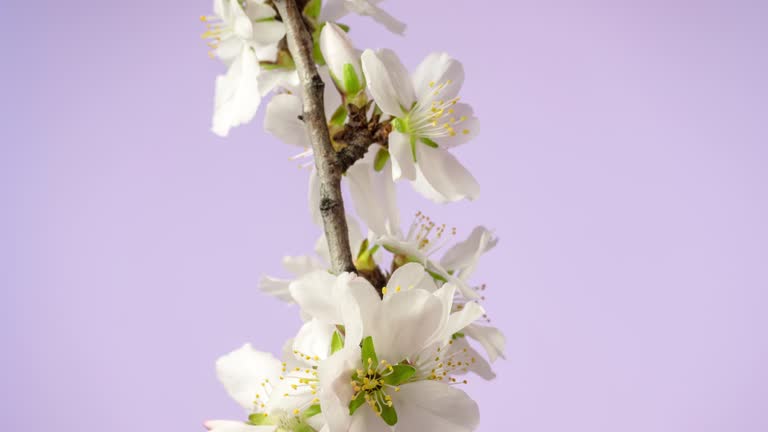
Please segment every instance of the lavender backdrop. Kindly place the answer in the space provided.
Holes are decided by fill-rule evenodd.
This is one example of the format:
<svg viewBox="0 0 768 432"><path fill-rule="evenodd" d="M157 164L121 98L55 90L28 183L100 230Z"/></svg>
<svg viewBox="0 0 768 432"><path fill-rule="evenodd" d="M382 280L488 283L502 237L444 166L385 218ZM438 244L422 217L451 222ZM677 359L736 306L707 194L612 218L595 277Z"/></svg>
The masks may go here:
<svg viewBox="0 0 768 432"><path fill-rule="evenodd" d="M401 193L405 215L420 209L466 234L476 222L495 227L503 242L481 265L478 282L488 282L490 316L509 336L508 360L497 363L498 381L488 384L475 379L466 389L482 403L482 431L571 432L762 432L768 430L767 260L768 256L768 131L768 4L763 1L655 1L539 0L489 1L389 0L385 7L411 24L407 41L388 34L363 19L348 19L359 47L395 47L411 67L432 49L445 49L465 62L468 78L463 98L475 105L485 127L480 139L459 155L481 180L484 195L475 205L428 206L406 188ZM317 236L305 209L306 174L286 159L293 151L262 132L259 120L222 141L208 132L214 77L223 67L207 58L197 17L209 11L209 2L4 0L0 5L6 36L0 79L3 84L0 149L0 417L6 430L75 432L200 431L202 419L241 415L214 378L214 358L248 341L273 352L299 327L296 311L257 293L256 282L261 273L280 274L280 255L307 251Z"/></svg>

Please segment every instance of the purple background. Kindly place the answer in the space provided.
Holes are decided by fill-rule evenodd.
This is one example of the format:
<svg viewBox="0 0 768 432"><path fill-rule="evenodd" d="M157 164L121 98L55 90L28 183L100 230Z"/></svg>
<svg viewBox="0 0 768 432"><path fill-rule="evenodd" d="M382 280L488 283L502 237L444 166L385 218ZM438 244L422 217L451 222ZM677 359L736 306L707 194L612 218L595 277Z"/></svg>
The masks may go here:
<svg viewBox="0 0 768 432"><path fill-rule="evenodd" d="M767 249L768 5L763 1L491 1L390 0L384 6L410 24L408 40L396 37L362 19L347 19L359 47L393 47L411 67L431 50L446 50L465 62L468 78L462 97L474 105L484 124L480 139L457 152L482 183L484 195L475 203L441 207L427 204L405 187L401 196L405 215L420 209L467 234L477 222L495 228L503 242L481 265L476 281L489 283L487 310L508 337L508 360L497 363L497 382L472 381L467 389L482 405L482 431L575 432L768 431ZM255 287L260 274L280 274L279 257L308 251L319 232L309 222L305 202L306 175L287 159L294 151L261 131L261 118L223 140L209 133L214 76L224 68L206 57L198 15L209 12L209 1L5 1L0 6L6 37L1 73L0 216L0 417L6 430L76 432L201 431L201 420L242 415L217 382L212 368L216 357L248 341L274 352L300 325L296 311L260 294Z"/></svg>

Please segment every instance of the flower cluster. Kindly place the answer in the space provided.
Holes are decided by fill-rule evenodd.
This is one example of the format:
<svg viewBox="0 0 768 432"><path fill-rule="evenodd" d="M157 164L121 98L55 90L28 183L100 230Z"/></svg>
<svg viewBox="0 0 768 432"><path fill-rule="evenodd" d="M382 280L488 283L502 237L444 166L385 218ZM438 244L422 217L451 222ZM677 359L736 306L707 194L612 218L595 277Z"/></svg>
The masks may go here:
<svg viewBox="0 0 768 432"><path fill-rule="evenodd" d="M462 64L445 53L431 53L410 73L391 49L358 50L348 35L349 27L339 22L348 12L368 16L394 33L403 34L406 26L379 7L380 0L214 0L214 15L202 17L211 57L220 59L229 69L216 79L212 132L225 137L232 128L251 121L266 96L264 129L298 151L294 158L309 158L309 206L314 223L322 224L320 177L312 161L314 144L303 116L304 102L295 58L286 43L287 23L275 7L277 1L295 1L301 9L302 23L312 35L312 59L325 83L324 112L332 148L339 156L343 170L342 185L348 189L357 218L347 214L348 239L356 272L333 273L328 239L324 233L315 244L314 255L285 257L282 262L292 278L262 277L261 291L298 306L303 323L293 339L287 341L279 358L246 345L218 359L216 373L231 397L247 411L244 419L207 421L205 427L214 432L334 432L423 431L470 432L480 423L478 406L461 388L470 373L487 380L496 377L490 364L504 356L505 337L491 324L482 305L484 287L471 280L480 258L499 242L491 230L479 225L465 238L458 241L456 231L418 212L408 226L401 225L395 182L406 179L416 192L437 203L476 199L480 186L450 150L474 139L480 128L471 106L459 99L464 76Z"/></svg>

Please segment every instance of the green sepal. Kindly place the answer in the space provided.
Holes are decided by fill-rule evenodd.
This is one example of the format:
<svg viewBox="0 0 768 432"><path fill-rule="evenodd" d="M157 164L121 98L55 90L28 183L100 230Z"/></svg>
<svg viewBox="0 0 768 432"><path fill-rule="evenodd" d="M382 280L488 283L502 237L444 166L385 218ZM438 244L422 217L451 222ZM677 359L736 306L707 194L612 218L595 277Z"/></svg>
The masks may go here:
<svg viewBox="0 0 768 432"><path fill-rule="evenodd" d="M417 160L417 150L416 146L417 144L417 140L415 136L411 135L410 138L410 142L413 160L416 164Z"/></svg>
<svg viewBox="0 0 768 432"><path fill-rule="evenodd" d="M452 335L452 339L454 340L465 337L465 334L461 332L457 332Z"/></svg>
<svg viewBox="0 0 768 432"><path fill-rule="evenodd" d="M349 27L348 25L336 22L335 24L345 32L348 33L350 29L350 25Z"/></svg>
<svg viewBox="0 0 768 432"><path fill-rule="evenodd" d="M271 417L267 416L262 413L255 413L249 415L248 419L249 419L248 423L252 425L260 426L261 425L273 425L274 423Z"/></svg>
<svg viewBox="0 0 768 432"><path fill-rule="evenodd" d="M333 125L342 126L346 120L348 113L346 106L342 104L333 114L329 122Z"/></svg>
<svg viewBox="0 0 768 432"><path fill-rule="evenodd" d="M401 133L406 133L407 129L407 127L406 122L399 118L396 118L392 120L392 124L396 131L400 132Z"/></svg>
<svg viewBox="0 0 768 432"><path fill-rule="evenodd" d="M429 138L425 137L421 137L420 140L423 143L430 147L434 148L438 148L439 146L437 143Z"/></svg>
<svg viewBox="0 0 768 432"><path fill-rule="evenodd" d="M349 412L350 416L354 414L358 408L360 408L366 402L365 400L365 396L366 392L360 391L357 397L350 402L349 405Z"/></svg>
<svg viewBox="0 0 768 432"><path fill-rule="evenodd" d="M386 384L394 386L400 385L409 380L416 372L416 370L413 366L401 364L391 366L392 370L389 374L382 377L383 380Z"/></svg>
<svg viewBox="0 0 768 432"><path fill-rule="evenodd" d="M305 410L302 414L304 418L309 418L321 413L322 412L321 407L319 404L313 404Z"/></svg>
<svg viewBox="0 0 768 432"><path fill-rule="evenodd" d="M310 0L305 6L303 11L304 15L315 20L319 18L322 6L322 0Z"/></svg>
<svg viewBox="0 0 768 432"><path fill-rule="evenodd" d="M374 369L378 368L378 359L376 354L372 336L367 336L369 337L364 338L361 344L361 356L364 370L370 367Z"/></svg>
<svg viewBox="0 0 768 432"><path fill-rule="evenodd" d="M390 154L387 149L381 147L377 153L374 160L374 168L376 172L382 171L390 157Z"/></svg>
<svg viewBox="0 0 768 432"><path fill-rule="evenodd" d="M431 270L427 269L426 270L436 281L443 282L447 282L448 280L444 277L437 273ZM417 262L419 261L414 261Z"/></svg>
<svg viewBox="0 0 768 432"><path fill-rule="evenodd" d="M334 332L332 336L331 345L330 349L331 355L334 354L344 348L344 341L340 332L338 330Z"/></svg>
<svg viewBox="0 0 768 432"><path fill-rule="evenodd" d="M358 251L357 256L358 259L362 257L364 253L368 250L369 245L369 241L366 237L366 239L364 239Z"/></svg>
<svg viewBox="0 0 768 432"><path fill-rule="evenodd" d="M391 407L385 404L380 405L382 409L381 413L381 417L388 425L393 426L398 422L397 414L394 407L395 406Z"/></svg>
<svg viewBox="0 0 768 432"><path fill-rule="evenodd" d="M351 95L355 95L359 93L362 89L362 83L353 65L349 63L344 63L342 70L342 76L343 88L346 94Z"/></svg>
<svg viewBox="0 0 768 432"><path fill-rule="evenodd" d="M316 430L306 423L299 423L301 424L296 425L293 430L293 431L290 432L317 432Z"/></svg>

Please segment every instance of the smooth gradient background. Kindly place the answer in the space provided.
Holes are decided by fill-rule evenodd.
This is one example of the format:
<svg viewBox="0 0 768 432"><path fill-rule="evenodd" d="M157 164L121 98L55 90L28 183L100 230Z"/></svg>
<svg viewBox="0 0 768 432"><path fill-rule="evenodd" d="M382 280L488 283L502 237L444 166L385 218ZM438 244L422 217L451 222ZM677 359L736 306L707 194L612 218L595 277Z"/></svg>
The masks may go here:
<svg viewBox="0 0 768 432"><path fill-rule="evenodd" d="M768 4L764 1L661 1L531 0L492 1L388 0L383 6L409 23L408 38L399 38L361 18L347 19L358 47L394 47L411 68L431 50L445 50L465 62L467 79L462 99L474 105L484 125L480 138L457 152L481 183L484 192L476 204L429 205L404 185L401 195L404 219L419 209L467 234L479 222L495 229L503 241L483 261L475 281L488 283L488 313L508 335L508 359L497 363L498 380L489 384L475 378L466 389L482 404L482 431L561 432L763 432L768 430L768 186ZM305 203L306 175L287 159L294 151L261 131L261 117L222 140L209 132L214 78L224 67L207 57L198 16L210 11L210 2L4 0L0 5L6 35L0 72L0 348L0 417L5 430L73 432L202 431L202 420L243 415L214 378L214 359L248 341L273 352L300 327L297 311L257 292L260 274L281 274L280 256L308 252L319 232L310 223Z"/></svg>

